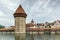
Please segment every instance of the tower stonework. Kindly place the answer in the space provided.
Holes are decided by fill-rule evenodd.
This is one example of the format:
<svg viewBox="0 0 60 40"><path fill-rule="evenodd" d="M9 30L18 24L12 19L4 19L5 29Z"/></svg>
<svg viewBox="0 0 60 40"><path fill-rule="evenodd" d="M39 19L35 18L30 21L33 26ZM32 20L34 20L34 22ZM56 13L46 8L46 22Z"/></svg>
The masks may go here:
<svg viewBox="0 0 60 40"><path fill-rule="evenodd" d="M21 5L19 5L19 6L14 14L13 13L15 20L15 33L26 33L26 17L27 15Z"/></svg>

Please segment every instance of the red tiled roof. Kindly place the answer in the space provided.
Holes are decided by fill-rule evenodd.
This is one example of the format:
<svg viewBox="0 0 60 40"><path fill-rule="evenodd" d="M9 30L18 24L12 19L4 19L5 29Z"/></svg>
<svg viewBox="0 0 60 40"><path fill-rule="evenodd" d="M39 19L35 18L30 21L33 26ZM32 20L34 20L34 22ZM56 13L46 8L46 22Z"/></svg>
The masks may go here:
<svg viewBox="0 0 60 40"><path fill-rule="evenodd" d="M25 13L25 12L21 5L20 4L15 13Z"/></svg>
<svg viewBox="0 0 60 40"><path fill-rule="evenodd" d="M17 7L15 14L14 12L14 17L26 17L27 15L21 5L19 5L18 9Z"/></svg>
<svg viewBox="0 0 60 40"><path fill-rule="evenodd" d="M36 24L32 23L28 23L27 22L26 27L32 27Z"/></svg>

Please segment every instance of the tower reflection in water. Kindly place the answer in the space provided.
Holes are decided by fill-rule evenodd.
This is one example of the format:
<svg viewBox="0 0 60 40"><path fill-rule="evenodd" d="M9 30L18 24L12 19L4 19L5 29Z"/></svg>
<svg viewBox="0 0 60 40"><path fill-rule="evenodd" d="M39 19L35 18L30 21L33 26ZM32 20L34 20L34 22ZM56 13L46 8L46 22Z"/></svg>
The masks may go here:
<svg viewBox="0 0 60 40"><path fill-rule="evenodd" d="M16 34L15 36L15 40L26 40L26 34Z"/></svg>

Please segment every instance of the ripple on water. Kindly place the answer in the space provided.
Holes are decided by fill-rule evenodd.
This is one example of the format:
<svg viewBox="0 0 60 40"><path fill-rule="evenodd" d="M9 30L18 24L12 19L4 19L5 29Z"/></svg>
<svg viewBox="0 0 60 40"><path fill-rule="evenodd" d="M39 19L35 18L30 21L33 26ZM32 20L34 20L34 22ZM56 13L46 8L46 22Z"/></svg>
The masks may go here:
<svg viewBox="0 0 60 40"><path fill-rule="evenodd" d="M36 34L27 34L26 36L26 40L60 40L60 34L38 34L40 35ZM12 34L1 34L0 32L0 40L15 40L15 36ZM23 38L22 34L19 38L21 40L20 37ZM25 40L25 39L24 38L24 40Z"/></svg>

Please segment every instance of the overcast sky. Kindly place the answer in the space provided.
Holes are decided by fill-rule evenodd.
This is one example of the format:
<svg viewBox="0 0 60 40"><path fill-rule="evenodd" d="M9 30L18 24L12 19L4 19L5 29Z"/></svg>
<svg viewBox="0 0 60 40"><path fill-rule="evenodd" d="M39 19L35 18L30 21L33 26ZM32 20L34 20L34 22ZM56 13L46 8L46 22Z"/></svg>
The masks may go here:
<svg viewBox="0 0 60 40"><path fill-rule="evenodd" d="M56 20L60 20L60 0L0 0L0 24L5 26L8 27L14 25L14 19L13 15L18 6L21 4L25 11L28 16L27 17L26 22L30 22L32 19L37 23L43 23L47 21L48 22L52 22Z"/></svg>

